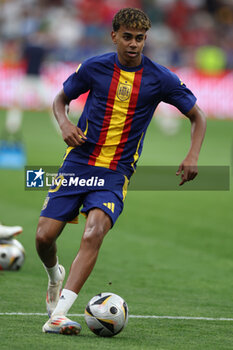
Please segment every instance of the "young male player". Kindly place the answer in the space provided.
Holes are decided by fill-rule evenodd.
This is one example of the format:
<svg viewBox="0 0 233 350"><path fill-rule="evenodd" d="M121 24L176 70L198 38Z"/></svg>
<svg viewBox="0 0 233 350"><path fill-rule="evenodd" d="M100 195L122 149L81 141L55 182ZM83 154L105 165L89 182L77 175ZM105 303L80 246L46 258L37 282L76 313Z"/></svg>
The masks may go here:
<svg viewBox="0 0 233 350"><path fill-rule="evenodd" d="M64 86L54 100L53 109L64 139L68 146L63 163L58 174L58 182L50 189L44 204L39 221L36 238L37 250L48 274L49 280L46 303L50 318L43 327L44 332L67 334L78 334L82 327L65 316L76 299L83 285L93 269L104 237L114 224L123 209L123 203L127 188L128 181L135 169L137 161L141 153L144 137L157 105L162 101L172 104L191 120L191 145L187 155L180 165L177 174L181 176L180 186L196 177L197 173L197 162L206 127L204 114L196 104L196 99L192 93L177 76L164 67L153 62L142 54L147 31L150 27L150 21L146 14L137 9L128 8L118 11L113 20L112 40L117 49L117 53L110 53L88 59L64 82ZM56 251L56 241L66 224L77 217L81 205L83 205L82 211L87 217L79 251L71 266L67 281L62 291L62 285L65 275L65 270L58 262ZM88 98L77 127L68 120L68 108L70 101L89 90ZM75 186L71 181L71 186L61 186L62 180L70 181L64 176L74 172L86 185ZM89 186L87 181L93 178L103 180Z"/></svg>

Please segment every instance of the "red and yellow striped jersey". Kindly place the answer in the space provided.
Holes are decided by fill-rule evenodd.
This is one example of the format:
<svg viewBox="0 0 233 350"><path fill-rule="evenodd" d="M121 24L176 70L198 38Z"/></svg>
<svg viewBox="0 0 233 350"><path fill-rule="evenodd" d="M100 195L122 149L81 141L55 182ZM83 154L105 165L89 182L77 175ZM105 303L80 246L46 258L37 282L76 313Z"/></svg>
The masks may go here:
<svg viewBox="0 0 233 350"><path fill-rule="evenodd" d="M176 75L166 68L152 61L143 55L141 65L136 67L125 67L120 64L116 53L111 53L86 60L63 84L65 93L70 100L78 98L81 94L90 91L78 125L86 133L87 141L81 146L67 149L69 153L67 160L84 164L103 167L120 172L129 177L135 169L137 162L142 150L143 142L147 128L158 104L162 101L172 104L185 114L192 108L196 101L195 97L192 93L180 80Z"/></svg>

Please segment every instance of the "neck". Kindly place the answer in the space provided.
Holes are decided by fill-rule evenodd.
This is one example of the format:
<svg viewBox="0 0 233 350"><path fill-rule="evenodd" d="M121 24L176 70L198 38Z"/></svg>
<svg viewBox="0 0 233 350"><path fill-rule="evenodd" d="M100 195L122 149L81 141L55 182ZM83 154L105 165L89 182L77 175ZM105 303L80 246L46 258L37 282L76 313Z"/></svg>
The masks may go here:
<svg viewBox="0 0 233 350"><path fill-rule="evenodd" d="M128 59L123 57L117 53L118 59L121 65L128 67L136 67L140 65L142 61L142 56L140 53L140 56L134 58L130 58Z"/></svg>

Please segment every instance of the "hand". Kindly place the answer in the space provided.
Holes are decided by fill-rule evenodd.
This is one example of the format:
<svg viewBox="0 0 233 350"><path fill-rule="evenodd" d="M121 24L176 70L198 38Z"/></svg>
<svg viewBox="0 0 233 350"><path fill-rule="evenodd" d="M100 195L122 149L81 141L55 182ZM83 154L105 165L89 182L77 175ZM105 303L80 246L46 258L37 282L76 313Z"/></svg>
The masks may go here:
<svg viewBox="0 0 233 350"><path fill-rule="evenodd" d="M198 172L198 170L196 162L192 161L192 162L187 159L185 159L180 165L178 170L176 173L177 177L179 175L181 175L181 181L178 186L182 186L185 182L192 180L197 176ZM190 165L190 164L194 164L195 165Z"/></svg>
<svg viewBox="0 0 233 350"><path fill-rule="evenodd" d="M62 136L67 145L72 147L76 147L82 145L85 141L87 139L82 130L73 124L69 121L64 124L63 124L61 128Z"/></svg>

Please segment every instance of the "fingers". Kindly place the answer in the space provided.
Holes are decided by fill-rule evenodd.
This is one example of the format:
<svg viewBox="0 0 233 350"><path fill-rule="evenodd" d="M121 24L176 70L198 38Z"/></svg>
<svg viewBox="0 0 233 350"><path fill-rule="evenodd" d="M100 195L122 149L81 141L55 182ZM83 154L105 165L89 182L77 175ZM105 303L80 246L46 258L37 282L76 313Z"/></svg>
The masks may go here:
<svg viewBox="0 0 233 350"><path fill-rule="evenodd" d="M72 145L73 147L83 145L81 144L85 143L86 137L80 128L76 127L76 129L73 135L72 136Z"/></svg>
<svg viewBox="0 0 233 350"><path fill-rule="evenodd" d="M77 127L79 135L80 138L85 142L84 140L88 139L87 138L81 129Z"/></svg>
<svg viewBox="0 0 233 350"><path fill-rule="evenodd" d="M75 133L74 134L66 135L68 136L64 137L64 140L68 146L74 147L82 145L85 142L79 134Z"/></svg>
<svg viewBox="0 0 233 350"><path fill-rule="evenodd" d="M73 147L81 146L86 140L87 139L82 130L74 125L69 125L69 128L66 128L63 132L63 138L67 145Z"/></svg>
<svg viewBox="0 0 233 350"><path fill-rule="evenodd" d="M180 175L181 173L181 183L180 181L179 186L182 186L185 182L193 180L197 175L198 173L197 167L195 166L186 166L180 165L180 166L177 172L176 171L176 175Z"/></svg>
<svg viewBox="0 0 233 350"><path fill-rule="evenodd" d="M176 173L177 176L180 175L183 169L183 165L181 164L178 169Z"/></svg>

